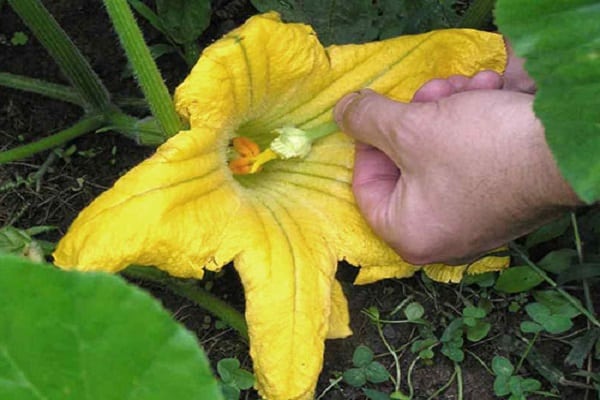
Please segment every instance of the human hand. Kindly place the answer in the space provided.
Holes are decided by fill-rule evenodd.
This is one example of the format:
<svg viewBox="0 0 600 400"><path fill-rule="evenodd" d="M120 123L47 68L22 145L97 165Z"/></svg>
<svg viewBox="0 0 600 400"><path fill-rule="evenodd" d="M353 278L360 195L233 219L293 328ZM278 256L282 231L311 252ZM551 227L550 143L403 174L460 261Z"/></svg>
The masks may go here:
<svg viewBox="0 0 600 400"><path fill-rule="evenodd" d="M335 118L342 130L357 140L353 188L358 206L372 229L407 261L417 264L436 262L461 263L502 245L534 229L580 202L560 174L545 140L543 127L534 115L532 107L533 95L500 89L504 83L502 77L488 70L472 78L458 77L431 81L419 90L410 104L396 102L368 90L347 95L336 105Z"/></svg>

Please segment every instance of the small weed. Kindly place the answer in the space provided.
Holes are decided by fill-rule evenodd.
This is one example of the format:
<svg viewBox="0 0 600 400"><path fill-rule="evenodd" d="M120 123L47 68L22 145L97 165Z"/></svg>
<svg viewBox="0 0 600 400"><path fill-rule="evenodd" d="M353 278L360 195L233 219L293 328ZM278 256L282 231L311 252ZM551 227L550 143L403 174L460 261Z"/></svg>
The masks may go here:
<svg viewBox="0 0 600 400"><path fill-rule="evenodd" d="M54 244L46 241L34 239L34 236L57 228L53 226L38 226L25 229L19 229L12 226L5 226L0 228L0 252L12 254L20 255L36 262L40 262L44 261L46 255L49 255L54 250Z"/></svg>
<svg viewBox="0 0 600 400"><path fill-rule="evenodd" d="M367 382L374 383L381 383L389 380L389 374L386 368L380 363L374 360L374 353L368 346L360 345L355 350L353 354L352 360L354 367L347 370L343 373L343 380L347 383L355 387L363 387Z"/></svg>
<svg viewBox="0 0 600 400"><path fill-rule="evenodd" d="M494 393L498 396L505 396L510 395L509 400L525 400L529 394L539 391L542 385L537 379L529 378L525 378L513 374L516 372L514 367L508 359L497 355L492 361L492 369L496 376L493 387Z"/></svg>
<svg viewBox="0 0 600 400"><path fill-rule="evenodd" d="M240 362L235 358L224 358L219 361L217 365L217 371L221 381L221 390L226 400L238 400L242 390L247 390L253 387L255 380L254 375L245 369L240 368Z"/></svg>
<svg viewBox="0 0 600 400"><path fill-rule="evenodd" d="M28 43L29 37L24 32L18 31L16 32L15 32L10 40L10 43L14 46L22 46Z"/></svg>

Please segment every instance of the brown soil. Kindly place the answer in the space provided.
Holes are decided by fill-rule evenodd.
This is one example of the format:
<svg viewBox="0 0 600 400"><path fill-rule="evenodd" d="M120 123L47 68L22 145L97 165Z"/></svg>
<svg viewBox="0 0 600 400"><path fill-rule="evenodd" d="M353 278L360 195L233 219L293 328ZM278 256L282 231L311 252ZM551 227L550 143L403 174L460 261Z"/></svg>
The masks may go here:
<svg viewBox="0 0 600 400"><path fill-rule="evenodd" d="M59 228L46 234L43 239L55 241L62 235L79 211L127 170L151 154L152 149L141 147L116 133L104 132L80 137L63 148L75 147L75 152L68 157L46 152L0 168L0 186L32 178L42 165L48 164L44 174L28 184L21 183L0 191L0 226L9 224L23 228L41 225L53 225ZM376 305L383 315L392 310L409 294L427 306L427 317L439 324L441 304L459 304L458 288L437 286L440 298L428 297L419 278L402 281L388 281L362 287L351 285L352 268L342 266L340 275L351 307L353 336L347 339L327 341L324 366L317 392L321 393L335 377L351 366L352 353L358 344L367 344L381 357L377 358L394 373L392 360L385 348L375 327L360 310ZM133 79L120 77L126 60L99 0L78 1L43 1L85 55L113 95L141 96ZM83 114L77 107L35 95L0 87L0 151L47 136L76 122ZM0 71L16 73L59 83L67 83L51 58L8 6L4 5L0 13ZM197 334L210 359L215 362L224 357L237 357L247 369L251 367L246 344L233 331L217 327L215 319L196 306L158 287L147 285L148 289L170 310L176 318ZM455 368L444 356L437 355L432 365L417 364L411 377L417 399L425 399L449 380ZM205 45L241 22L254 11L247 0L231 1L213 1L215 10L211 26L201 39ZM488 400L493 398L493 377L471 356L461 365L466 399ZM242 288L232 268L227 268L224 273L214 278L214 293L238 308L243 310ZM186 65L176 54L159 58L159 66L171 91L187 74ZM384 334L393 347L398 348L417 335L413 325L385 325ZM344 383L340 383L325 394L324 399L365 399L363 392ZM467 346L488 364L498 350L495 339ZM498 317L491 338L515 329L510 318ZM406 350L401 356L403 391L407 393L406 374L415 355ZM161 42L161 34L142 22L142 28L149 43ZM27 32L29 42L23 46L10 45L10 37L18 31ZM457 399L457 388L454 384L436 399ZM390 383L372 386L389 393L394 390ZM257 395L252 390L241 397L253 400Z"/></svg>

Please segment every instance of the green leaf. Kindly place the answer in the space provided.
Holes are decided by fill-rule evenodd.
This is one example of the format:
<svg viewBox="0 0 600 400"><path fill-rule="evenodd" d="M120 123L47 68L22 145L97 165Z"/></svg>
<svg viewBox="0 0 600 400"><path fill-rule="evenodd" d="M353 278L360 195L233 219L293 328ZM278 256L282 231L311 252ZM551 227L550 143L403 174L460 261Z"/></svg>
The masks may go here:
<svg viewBox="0 0 600 400"><path fill-rule="evenodd" d="M223 382L228 384L234 381L234 376L235 372L239 369L240 365L239 361L235 358L225 358L220 360L217 364L217 371Z"/></svg>
<svg viewBox="0 0 600 400"><path fill-rule="evenodd" d="M527 265L523 266L518 266L509 268L501 273L498 278L494 287L496 290L507 293L518 293L530 290L543 282L543 278Z"/></svg>
<svg viewBox="0 0 600 400"><path fill-rule="evenodd" d="M352 368L345 371L342 376L344 381L349 384L355 387L361 387L366 384L367 380L366 378L365 371L361 368Z"/></svg>
<svg viewBox="0 0 600 400"><path fill-rule="evenodd" d="M232 386L228 384L221 384L221 389L223 396L226 400L239 400L241 392L239 388Z"/></svg>
<svg viewBox="0 0 600 400"><path fill-rule="evenodd" d="M438 342L435 338L429 338L421 340L417 340L411 344L411 352L413 353L417 353L425 349L426 349L430 348Z"/></svg>
<svg viewBox="0 0 600 400"><path fill-rule="evenodd" d="M373 400L390 400L390 396L388 394L372 389L364 388L362 389L368 399Z"/></svg>
<svg viewBox="0 0 600 400"><path fill-rule="evenodd" d="M400 391L395 391L391 393L389 397L392 400L411 400L413 396L409 396L404 393Z"/></svg>
<svg viewBox="0 0 600 400"><path fill-rule="evenodd" d="M511 394L512 394L511 398L514 397L520 398L523 394L522 388L521 386L521 382L523 378L519 376L511 376L508 381L508 385L510 389Z"/></svg>
<svg viewBox="0 0 600 400"><path fill-rule="evenodd" d="M489 332L491 328L491 324L487 322L479 320L475 326L467 328L467 339L472 342L477 342L481 340L486 337Z"/></svg>
<svg viewBox="0 0 600 400"><path fill-rule="evenodd" d="M478 307L468 306L463 309L463 316L465 317L469 317L477 319L480 319L486 317L487 313L484 308Z"/></svg>
<svg viewBox="0 0 600 400"><path fill-rule="evenodd" d="M534 303L530 303L525 306L525 309L528 315L536 322L542 324L551 314L551 310L546 306L540 303Z"/></svg>
<svg viewBox="0 0 600 400"><path fill-rule="evenodd" d="M600 337L600 329L594 328L589 330L582 336L575 339L571 342L572 348L564 361L566 365L574 365L578 368L581 369L586 358L593 349L595 344Z"/></svg>
<svg viewBox="0 0 600 400"><path fill-rule="evenodd" d="M385 367L379 362L373 361L365 369L365 375L368 381L372 383L381 383L389 380L389 374Z"/></svg>
<svg viewBox="0 0 600 400"><path fill-rule="evenodd" d="M561 273L556 279L557 283L562 285L562 284L573 281L581 281L585 279L595 278L600 275L600 265L599 261L594 263L587 263L577 264L572 266L568 269Z"/></svg>
<svg viewBox="0 0 600 400"><path fill-rule="evenodd" d="M12 45L17 46L21 46L27 44L29 38L28 37L24 32L19 31L14 33L10 41Z"/></svg>
<svg viewBox="0 0 600 400"><path fill-rule="evenodd" d="M484 272L486 273L479 274L465 275L462 280L463 285L469 285L476 284L482 288L492 287L495 283L497 274L494 272Z"/></svg>
<svg viewBox="0 0 600 400"><path fill-rule="evenodd" d="M559 334L563 333L567 331L573 327L573 322L569 318L559 315L553 315L547 318L546 318L542 325L546 331L552 334Z"/></svg>
<svg viewBox="0 0 600 400"><path fill-rule="evenodd" d="M533 296L536 301L550 309L551 314L562 315L569 318L573 318L581 314L576 307L571 304L567 299L557 291L553 290L545 290L543 291L534 291Z"/></svg>
<svg viewBox="0 0 600 400"><path fill-rule="evenodd" d="M568 213L559 218L539 228L527 236L526 241L526 247L530 248L542 243L555 239L564 234L571 225L571 221L570 214Z"/></svg>
<svg viewBox="0 0 600 400"><path fill-rule="evenodd" d="M510 389L508 384L508 380L510 376L506 376L500 375L495 378L493 386L494 393L498 396L505 396L509 394L510 394Z"/></svg>
<svg viewBox="0 0 600 400"><path fill-rule="evenodd" d="M492 361L492 369L497 376L502 376L507 377L511 376L514 372L514 368L510 360L505 357L499 356L495 356Z"/></svg>
<svg viewBox="0 0 600 400"><path fill-rule="evenodd" d="M409 321L414 321L418 320L424 315L425 311L423 307L420 303L416 302L410 302L412 303L408 304L404 311L404 313L406 317Z"/></svg>
<svg viewBox="0 0 600 400"><path fill-rule="evenodd" d="M445 329L440 340L442 342L448 342L455 338L463 336L462 335L464 323L462 318L455 318Z"/></svg>
<svg viewBox="0 0 600 400"><path fill-rule="evenodd" d="M374 26L374 21L377 17L377 8L371 0L358 0L337 2L333 1L311 0L251 0L251 2L259 11L264 12L272 10L279 12L285 21L309 23L315 30L321 42L325 45L333 44L358 43L374 40L377 36L378 32Z"/></svg>
<svg viewBox="0 0 600 400"><path fill-rule="evenodd" d="M420 351L418 354L422 359L429 360L433 359L435 354L431 348L427 348Z"/></svg>
<svg viewBox="0 0 600 400"><path fill-rule="evenodd" d="M520 0L499 0L496 9L496 21L501 31L509 38L516 53L527 60L525 67L536 83L538 89L534 105L535 112L545 126L547 141L557 161L559 168L582 200L590 202L600 199L600 150L600 85L600 16L600 8L597 0L576 0L566 1L544 0L524 2Z"/></svg>
<svg viewBox="0 0 600 400"><path fill-rule="evenodd" d="M161 22L161 26L166 30L171 38L176 42L180 44L192 42L200 36L208 26L210 22L211 5L209 0L156 0L157 12Z"/></svg>
<svg viewBox="0 0 600 400"><path fill-rule="evenodd" d="M387 38L404 34L420 33L433 30L451 27L455 27L459 21L459 17L452 7L455 2L451 1L427 0L416 1L396 0L378 0L379 8L378 17L375 23L379 31L379 38Z"/></svg>
<svg viewBox="0 0 600 400"><path fill-rule="evenodd" d="M551 273L558 274L564 271L570 267L574 258L577 257L577 251L573 249L565 248L550 252L540 260L537 264L539 267Z"/></svg>
<svg viewBox="0 0 600 400"><path fill-rule="evenodd" d="M250 372L246 370L239 368L241 369L236 370L234 376L234 381L237 387L242 390L246 390L252 388L255 383L255 379L254 375Z"/></svg>
<svg viewBox="0 0 600 400"><path fill-rule="evenodd" d="M43 264L35 264L9 255L0 255L0 383L0 399L126 399L155 400L204 398L221 399L220 389L210 371L209 364L195 337L172 319L159 303L145 292L124 282L119 276L97 273L65 272Z"/></svg>
<svg viewBox="0 0 600 400"><path fill-rule="evenodd" d="M358 345L354 352L352 360L353 364L357 367L366 367L373 359L374 355L372 350L368 347L364 345Z"/></svg>
<svg viewBox="0 0 600 400"><path fill-rule="evenodd" d="M520 325L520 330L525 333L536 333L540 332L544 329L543 326L535 322L531 321L522 321Z"/></svg>
<svg viewBox="0 0 600 400"><path fill-rule="evenodd" d="M459 348L451 346L444 344L442 348L441 352L445 355L451 360L457 362L462 362L464 359L464 353L461 348Z"/></svg>
<svg viewBox="0 0 600 400"><path fill-rule="evenodd" d="M536 379L531 378L521 379L520 385L523 392L532 392L537 391L541 389L541 382Z"/></svg>
<svg viewBox="0 0 600 400"><path fill-rule="evenodd" d="M310 24L316 31L321 42L326 45L333 44L360 43L371 41L377 38L387 38L404 34L418 33L455 26L459 19L452 7L453 2L449 1L427 0L418 1L394 0L347 0L343 1L299 0L251 0L252 4L260 11L265 12L272 10L279 12L285 21L302 22Z"/></svg>

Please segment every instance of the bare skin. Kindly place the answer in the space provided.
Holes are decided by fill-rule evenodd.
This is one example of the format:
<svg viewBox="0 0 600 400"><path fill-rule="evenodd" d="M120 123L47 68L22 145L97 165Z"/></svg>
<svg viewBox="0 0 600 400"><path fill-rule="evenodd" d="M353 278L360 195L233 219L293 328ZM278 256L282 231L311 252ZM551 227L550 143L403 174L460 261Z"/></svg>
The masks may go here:
<svg viewBox="0 0 600 400"><path fill-rule="evenodd" d="M372 229L407 261L417 264L440 262L456 264L471 260L520 236L529 232L581 203L559 172L544 137L544 128L534 115L532 105L535 86L522 67L522 60L512 58L503 77L488 70L471 77L457 76L430 81L419 90L410 104L395 102L368 89L347 95L336 106L335 117L342 130L357 140L353 189L358 206Z"/></svg>

